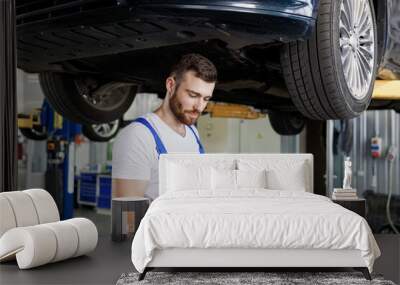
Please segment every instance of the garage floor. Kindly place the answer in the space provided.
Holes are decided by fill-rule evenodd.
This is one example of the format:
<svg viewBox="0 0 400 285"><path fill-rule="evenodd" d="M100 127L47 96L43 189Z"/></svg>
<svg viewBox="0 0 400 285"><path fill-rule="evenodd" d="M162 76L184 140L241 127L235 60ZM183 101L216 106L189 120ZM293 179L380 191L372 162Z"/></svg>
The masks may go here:
<svg viewBox="0 0 400 285"><path fill-rule="evenodd" d="M87 206L80 206L80 208L76 209L74 209L74 217L83 217L87 218L93 222L96 226L99 233L99 235L111 235L111 215L101 214L97 214L94 208Z"/></svg>

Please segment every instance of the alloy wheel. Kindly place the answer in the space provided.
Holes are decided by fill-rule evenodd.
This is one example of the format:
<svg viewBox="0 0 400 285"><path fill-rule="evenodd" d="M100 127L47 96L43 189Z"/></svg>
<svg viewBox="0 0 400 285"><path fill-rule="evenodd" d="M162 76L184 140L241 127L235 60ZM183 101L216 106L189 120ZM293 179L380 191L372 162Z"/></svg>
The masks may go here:
<svg viewBox="0 0 400 285"><path fill-rule="evenodd" d="M354 98L361 100L368 95L368 91L371 84L374 67L374 47L375 43L374 36L374 27L370 4L368 0L343 0L340 9L340 20L339 25L340 37L339 42L340 46L341 58L344 74L349 90Z"/></svg>

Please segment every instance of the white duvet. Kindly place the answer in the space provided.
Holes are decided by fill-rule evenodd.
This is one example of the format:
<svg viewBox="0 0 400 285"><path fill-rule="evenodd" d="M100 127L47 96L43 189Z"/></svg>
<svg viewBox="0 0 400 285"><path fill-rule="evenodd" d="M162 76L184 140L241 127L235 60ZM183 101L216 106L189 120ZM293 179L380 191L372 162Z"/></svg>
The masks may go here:
<svg viewBox="0 0 400 285"><path fill-rule="evenodd" d="M249 189L240 191L211 193L195 191L175 192L167 193L154 200L145 216L141 222L132 244L132 261L136 269L141 273L152 258L155 249L176 248L274 248L331 249L359 249L367 267L371 273L374 261L380 255L380 251L365 219L354 213L334 203L326 197L305 192Z"/></svg>

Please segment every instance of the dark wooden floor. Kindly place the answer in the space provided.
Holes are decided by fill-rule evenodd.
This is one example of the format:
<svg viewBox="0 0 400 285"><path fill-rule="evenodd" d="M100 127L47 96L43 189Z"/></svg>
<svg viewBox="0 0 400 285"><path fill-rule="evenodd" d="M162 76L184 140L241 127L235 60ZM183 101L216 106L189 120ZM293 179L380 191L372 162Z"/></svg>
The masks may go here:
<svg viewBox="0 0 400 285"><path fill-rule="evenodd" d="M32 284L36 285L43 284L115 284L122 273L134 271L130 256L131 241L119 243L112 242L109 235L106 236L100 236L96 250L86 256L83 256L26 270L19 270L16 261L4 263L0 265L0 285Z"/></svg>

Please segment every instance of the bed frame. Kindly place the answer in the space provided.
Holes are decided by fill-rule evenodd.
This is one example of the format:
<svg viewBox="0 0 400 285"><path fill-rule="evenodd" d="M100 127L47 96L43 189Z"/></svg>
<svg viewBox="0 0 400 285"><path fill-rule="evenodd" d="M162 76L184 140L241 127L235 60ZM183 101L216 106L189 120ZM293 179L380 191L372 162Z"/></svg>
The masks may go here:
<svg viewBox="0 0 400 285"><path fill-rule="evenodd" d="M157 268L231 268L240 271L246 271L246 269L263 268L289 268L305 268L353 268L354 270L361 271L367 280L372 279L359 250L339 250L305 249L239 249L235 248L217 249L170 248L172 249L156 250L154 253L153 259L139 276L139 280L143 280L147 272Z"/></svg>
<svg viewBox="0 0 400 285"><path fill-rule="evenodd" d="M246 271L246 269L287 268L289 272L291 268L352 268L363 273L364 277L368 280L372 280L370 274L365 262L362 258L360 250L300 249L274 249L234 248L209 248L205 249L191 248L170 248L168 249L159 249L155 250L153 257L143 272L139 276L139 280L143 280L147 272L157 268L183 268L187 269L192 268L230 268L236 271ZM204 154L201 159L236 159L246 157L278 159L287 159L302 160L306 161L309 167L308 177L310 182L306 191L313 192L313 158L311 154ZM191 159L194 154L164 154L160 156L159 180L160 186L159 190L162 195L166 190L164 186L167 178L168 161Z"/></svg>

